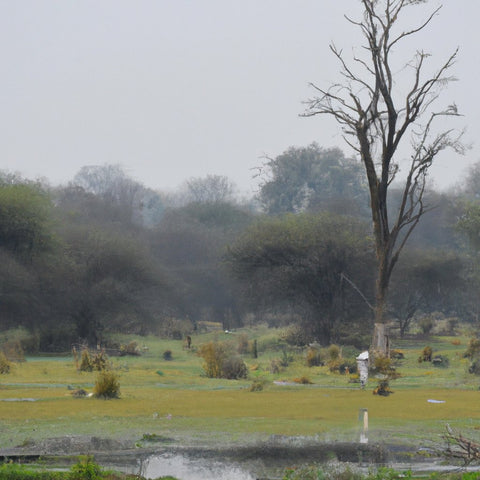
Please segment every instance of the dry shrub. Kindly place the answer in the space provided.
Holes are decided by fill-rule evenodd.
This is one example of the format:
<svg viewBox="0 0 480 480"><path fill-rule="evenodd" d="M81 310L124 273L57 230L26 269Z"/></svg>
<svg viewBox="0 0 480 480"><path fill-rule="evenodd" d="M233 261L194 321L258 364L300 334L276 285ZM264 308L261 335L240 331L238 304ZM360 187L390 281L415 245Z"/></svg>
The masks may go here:
<svg viewBox="0 0 480 480"><path fill-rule="evenodd" d="M278 359L272 359L271 361L269 370L271 374L276 374L281 372L283 368L282 369L281 361Z"/></svg>
<svg viewBox="0 0 480 480"><path fill-rule="evenodd" d="M265 383L265 381L260 380L256 380L250 385L249 390L249 392L256 392L263 391Z"/></svg>
<svg viewBox="0 0 480 480"><path fill-rule="evenodd" d="M221 378L222 372L223 363L226 357L226 349L224 344L217 342L211 342L207 343L200 346L198 351L198 355L203 358L204 362L203 366L206 376L210 378Z"/></svg>
<svg viewBox="0 0 480 480"><path fill-rule="evenodd" d="M249 342L247 334L243 333L238 336L238 343L237 350L239 354L244 354L248 353L249 349Z"/></svg>
<svg viewBox="0 0 480 480"><path fill-rule="evenodd" d="M283 331L281 335L281 339L289 345L294 346L305 346L310 340L307 334L303 328L298 325L290 325Z"/></svg>
<svg viewBox="0 0 480 480"><path fill-rule="evenodd" d="M480 339L476 338L473 338L469 341L466 352L464 353L464 357L467 358L473 359L479 356L480 352Z"/></svg>
<svg viewBox="0 0 480 480"><path fill-rule="evenodd" d="M319 366L323 365L321 354L319 350L313 347L309 347L307 351L306 358L306 363L308 367Z"/></svg>
<svg viewBox="0 0 480 480"><path fill-rule="evenodd" d="M304 376L301 377L293 379L293 382L306 385L308 384L312 384L313 383L308 377Z"/></svg>
<svg viewBox="0 0 480 480"><path fill-rule="evenodd" d="M420 363L425 362L431 362L432 360L432 356L433 352L432 347L428 346L425 346L421 354L418 359L419 364Z"/></svg>
<svg viewBox="0 0 480 480"><path fill-rule="evenodd" d="M81 360L79 370L82 371L92 372L93 371L103 371L109 368L108 355L103 351L98 352L93 355L87 348L83 348L81 356Z"/></svg>
<svg viewBox="0 0 480 480"><path fill-rule="evenodd" d="M132 341L127 344L122 344L120 347L120 356L124 356L128 355L133 356L140 356L141 354L140 349L137 342L136 341Z"/></svg>
<svg viewBox="0 0 480 480"><path fill-rule="evenodd" d="M117 374L111 371L101 371L97 376L94 388L94 396L98 398L109 399L115 398L119 398L120 392L120 386L119 379Z"/></svg>
<svg viewBox="0 0 480 480"><path fill-rule="evenodd" d="M81 356L81 360L79 370L82 371L86 371L90 372L94 369L93 368L92 362L89 350L85 348L85 349L82 350Z"/></svg>
<svg viewBox="0 0 480 480"><path fill-rule="evenodd" d="M233 379L246 378L248 375L248 370L242 359L237 355L232 354L230 350L225 343L217 342L210 342L200 346L198 353L204 360L204 364L203 366L206 376L210 378L220 378Z"/></svg>
<svg viewBox="0 0 480 480"><path fill-rule="evenodd" d="M11 368L11 364L5 355L1 350L0 352L0 374L6 374L10 373Z"/></svg>
<svg viewBox="0 0 480 480"><path fill-rule="evenodd" d="M426 315L419 320L418 324L421 330L424 335L429 335L432 331L435 325L435 319L430 315Z"/></svg>
<svg viewBox="0 0 480 480"><path fill-rule="evenodd" d="M455 339L451 341L451 344L455 346L459 346L461 345L461 341L459 339Z"/></svg>
<svg viewBox="0 0 480 480"><path fill-rule="evenodd" d="M194 326L190 319L182 319L170 317L162 320L158 332L160 336L177 340L180 340L191 334L194 330Z"/></svg>
<svg viewBox="0 0 480 480"><path fill-rule="evenodd" d="M405 358L404 352L402 350L396 349L392 349L390 353L390 357L395 360L404 360Z"/></svg>

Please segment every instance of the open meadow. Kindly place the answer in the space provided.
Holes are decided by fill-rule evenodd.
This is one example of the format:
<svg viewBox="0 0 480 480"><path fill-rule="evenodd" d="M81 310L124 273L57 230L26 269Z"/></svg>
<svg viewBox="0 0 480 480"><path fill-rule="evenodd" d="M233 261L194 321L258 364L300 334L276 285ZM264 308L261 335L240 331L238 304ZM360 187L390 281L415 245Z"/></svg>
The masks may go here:
<svg viewBox="0 0 480 480"><path fill-rule="evenodd" d="M397 369L401 376L390 384L394 393L387 397L371 394L379 380L371 377L364 391L351 373L331 372L328 366L307 367L305 349L288 347L280 339L280 331L260 327L230 333L218 332L192 336L192 349L186 349L182 340L164 340L153 337L123 337L123 341L136 341L143 351L139 356L110 357L111 367L119 376L120 399L105 400L92 397L74 398L72 391L80 388L91 393L98 373L77 371L74 356L27 357L25 361L13 364L10 373L0 376L0 448L9 448L48 438L69 435L84 435L128 440L139 445L148 434L175 444L188 445L249 444L270 439L274 436L307 437L329 441L357 441L360 433L359 409L369 409L369 442L387 442L419 446L440 443L446 423L475 439L480 429L480 404L479 377L468 373L469 360L462 357L468 345L468 337L435 337L394 342L394 347L400 349L405 358L398 361ZM256 340L258 359L249 351L242 356L248 368L248 378L237 380L207 378L202 367L203 361L196 352L200 345L213 340L229 342L233 348L247 338L250 345ZM448 357L448 366L436 367L430 362L417 362L425 345L431 346L434 353ZM344 357L354 358L359 352L348 347L341 352ZM255 392L252 384L262 385Z"/></svg>

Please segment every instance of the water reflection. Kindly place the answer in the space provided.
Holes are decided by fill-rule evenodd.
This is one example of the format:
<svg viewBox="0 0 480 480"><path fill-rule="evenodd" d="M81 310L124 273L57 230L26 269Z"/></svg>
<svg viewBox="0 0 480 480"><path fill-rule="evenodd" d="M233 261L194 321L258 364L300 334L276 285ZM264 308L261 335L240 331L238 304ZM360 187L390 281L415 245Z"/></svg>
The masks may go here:
<svg viewBox="0 0 480 480"><path fill-rule="evenodd" d="M182 480L256 480L252 475L239 467L222 463L214 460L196 459L190 459L178 454L164 454L151 457L144 462L141 474L146 478L155 478L169 475Z"/></svg>

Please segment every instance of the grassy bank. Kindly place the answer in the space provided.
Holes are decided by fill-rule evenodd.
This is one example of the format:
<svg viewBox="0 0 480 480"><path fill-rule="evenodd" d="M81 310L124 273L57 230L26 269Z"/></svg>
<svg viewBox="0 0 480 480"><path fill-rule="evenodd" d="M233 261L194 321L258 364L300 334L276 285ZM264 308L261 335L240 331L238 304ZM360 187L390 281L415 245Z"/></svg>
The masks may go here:
<svg viewBox="0 0 480 480"><path fill-rule="evenodd" d="M82 388L91 393L96 376L96 372L77 372L73 357L49 358L27 358L26 362L15 364L8 375L0 375L0 448L8 448L45 438L66 435L83 435L127 438L134 443L146 433L153 433L185 444L222 442L245 443L268 439L271 435L316 436L321 439L355 441L359 433L358 413L360 408L368 408L371 441L421 442L439 438L447 423L475 437L480 426L480 393L478 389L478 378L467 373L468 362L463 358L468 338L440 337L417 341L397 342L406 357L397 368L403 376L391 384L395 394L385 398L371 394L377 382L372 378L364 391L349 376L330 372L328 367L306 367L304 351L290 352L289 366L276 373L270 373L271 361L284 355L277 332L258 329L243 332L251 339L256 338L261 350L257 359L246 353L244 359L250 371L247 380L210 379L203 376L202 361L195 353L184 349L182 341L162 340L152 337L135 339L145 348L141 356L111 358L113 367L120 377L121 398L116 400L101 400L94 398L73 398L70 388ZM436 368L430 363L418 363L417 359L427 342L437 353L449 357L449 368ZM193 337L194 347L214 338L236 342L239 335L218 333ZM248 390L254 380L264 381L263 391L253 392ZM296 384L292 380L304 376L313 383L304 385ZM172 351L172 361L163 360L163 352ZM285 385L276 385L274 381L284 381ZM438 400L445 403L430 403L429 400Z"/></svg>

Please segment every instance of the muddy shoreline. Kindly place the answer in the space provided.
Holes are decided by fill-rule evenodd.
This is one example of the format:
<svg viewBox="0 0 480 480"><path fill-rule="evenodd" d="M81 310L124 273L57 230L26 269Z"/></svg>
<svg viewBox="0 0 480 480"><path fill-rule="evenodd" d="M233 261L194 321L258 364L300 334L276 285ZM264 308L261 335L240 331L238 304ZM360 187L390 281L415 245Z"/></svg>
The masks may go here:
<svg viewBox="0 0 480 480"><path fill-rule="evenodd" d="M364 467L393 466L401 470L427 470L441 464L441 459L436 457L430 452L420 452L412 446L389 444L363 444L351 442L299 442L285 437L273 438L266 442L245 446L231 445L209 446L184 446L176 444L145 442L141 445L125 440L79 436L65 436L43 440L14 448L0 449L0 461L12 461L22 463L36 463L40 461L45 465L59 466L68 466L78 461L78 455L92 455L101 466L131 473L141 473L142 469L149 459L159 457L181 457L193 462L218 463L236 465L249 471L278 472L288 467L315 463L319 464L333 462L358 465Z"/></svg>

